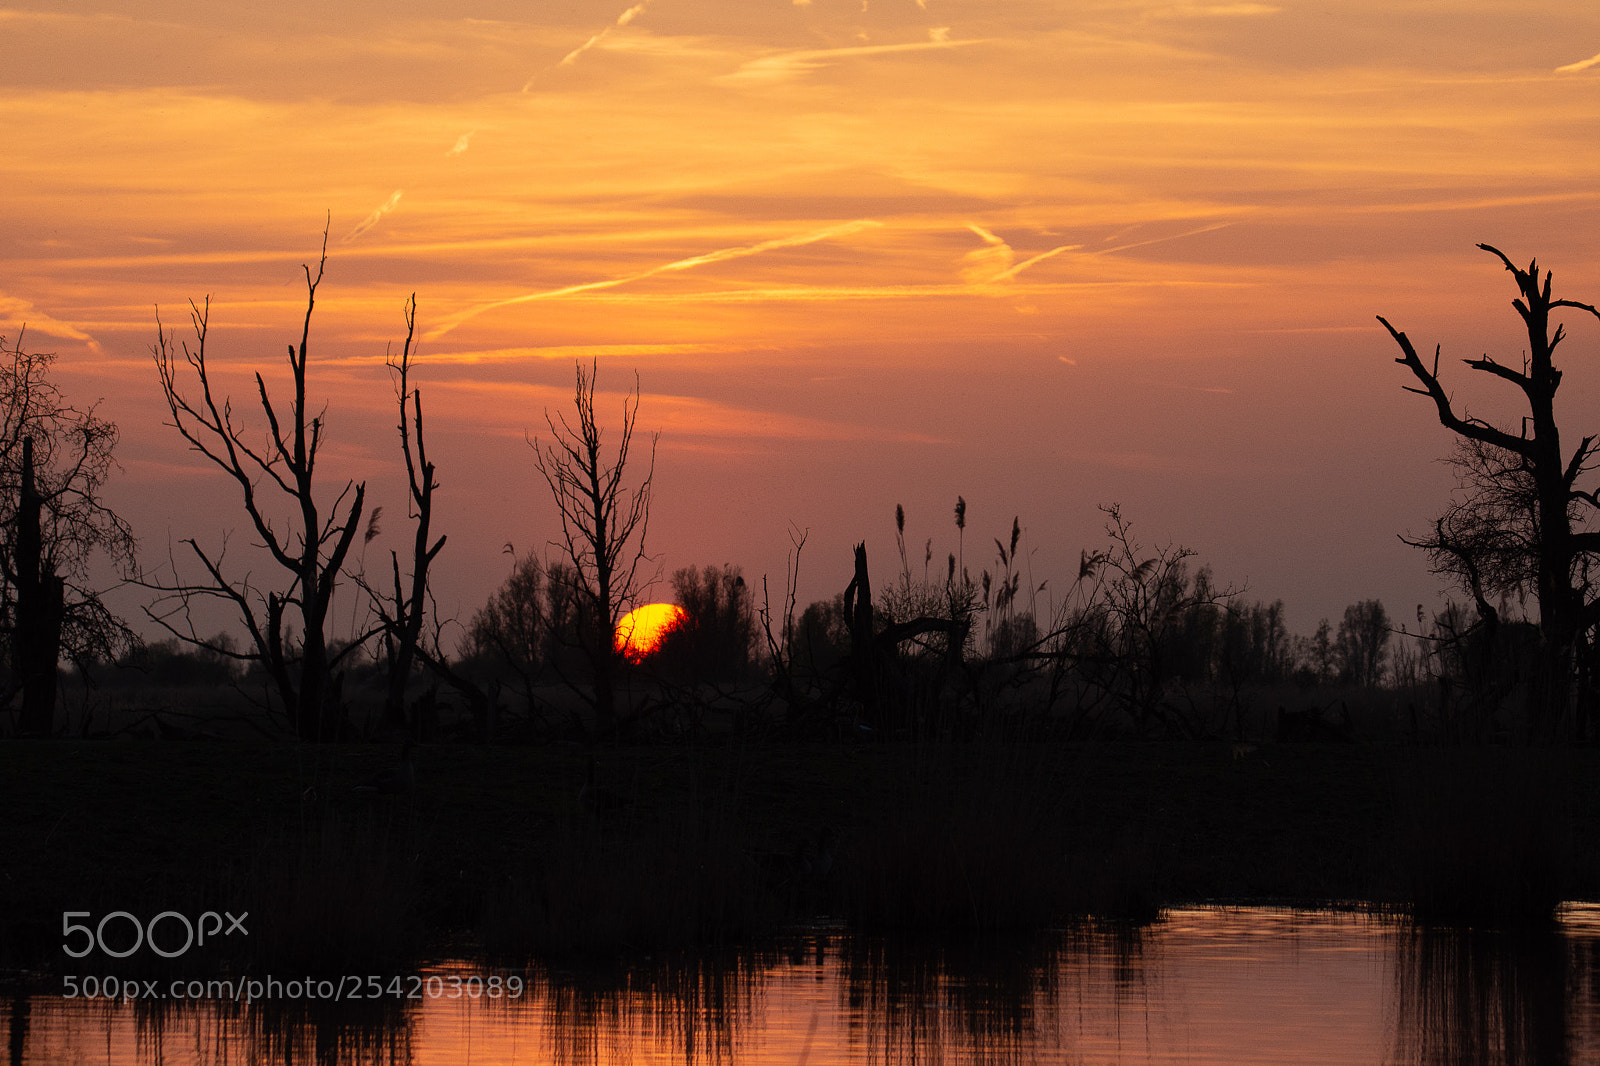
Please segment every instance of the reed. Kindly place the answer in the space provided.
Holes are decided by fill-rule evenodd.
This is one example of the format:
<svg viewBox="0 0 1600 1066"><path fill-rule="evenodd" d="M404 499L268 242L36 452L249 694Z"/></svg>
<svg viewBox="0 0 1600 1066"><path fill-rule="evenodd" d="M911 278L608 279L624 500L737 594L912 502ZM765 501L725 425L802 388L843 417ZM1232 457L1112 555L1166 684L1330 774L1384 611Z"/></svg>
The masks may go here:
<svg viewBox="0 0 1600 1066"><path fill-rule="evenodd" d="M1542 920L1558 898L1600 898L1600 752L1493 749L1424 752L1377 744L955 743L704 744L600 751L602 783L621 793L628 810L615 818L586 810L579 798L589 754L556 747L432 746L418 765L417 789L406 797L356 793L349 788L394 754L331 746L54 742L0 744L0 781L10 782L8 817L0 820L0 966L61 965L61 912L251 911L249 943L228 944L222 965L339 967L345 959L375 964L474 937L494 953L555 958L754 941L793 922L829 915L862 930L973 936L1067 925L1082 917L1147 919L1166 904L1195 899L1355 900L1411 905L1420 920L1513 923Z"/></svg>
<svg viewBox="0 0 1600 1066"><path fill-rule="evenodd" d="M270 845L220 895L251 911L249 961L258 968L324 973L344 972L351 966L402 963L415 958L423 950L425 935L420 869L425 857L417 841L408 811L389 809L328 818L299 838Z"/></svg>
<svg viewBox="0 0 1600 1066"><path fill-rule="evenodd" d="M531 860L486 889L476 934L485 951L496 957L537 957L547 960L626 956L674 949L718 947L776 931L787 916L750 850L740 846L734 827L713 815L678 812L662 816L644 825L611 832L580 820L542 842Z"/></svg>
<svg viewBox="0 0 1600 1066"><path fill-rule="evenodd" d="M1571 886L1571 766L1563 752L1529 749L1512 751L1460 750L1419 754L1398 793L1402 812L1395 855L1398 879L1417 921L1432 924L1514 926L1548 924Z"/></svg>
<svg viewBox="0 0 1600 1066"><path fill-rule="evenodd" d="M1034 931L1083 917L1151 918L1160 907L1152 886L1162 880L1149 861L1149 850L1122 836L1102 838L1076 831L1069 769L1041 749L1010 745L939 745L920 749L906 779L854 833L840 863L835 895L842 917L860 930L985 936Z"/></svg>

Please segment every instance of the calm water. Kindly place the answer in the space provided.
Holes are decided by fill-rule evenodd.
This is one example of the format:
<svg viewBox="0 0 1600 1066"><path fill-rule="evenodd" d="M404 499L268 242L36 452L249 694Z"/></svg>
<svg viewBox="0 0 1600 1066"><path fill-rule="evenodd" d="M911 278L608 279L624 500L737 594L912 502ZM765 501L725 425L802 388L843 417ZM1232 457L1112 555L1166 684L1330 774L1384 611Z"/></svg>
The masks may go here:
<svg viewBox="0 0 1600 1066"><path fill-rule="evenodd" d="M1137 934L1095 933L983 954L907 952L833 933L798 938L781 952L722 965L673 966L613 975L525 974L520 996L450 995L474 990L474 969L456 963L432 968L417 1000L338 1005L297 1000L255 1004L115 1005L41 995L0 1004L12 1063L223 1064L273 1063L558 1064L835 1064L1052 1063L1327 1064L1600 1063L1600 906L1571 906L1554 932L1520 935L1420 932L1392 920L1356 914L1250 908L1177 910Z"/></svg>

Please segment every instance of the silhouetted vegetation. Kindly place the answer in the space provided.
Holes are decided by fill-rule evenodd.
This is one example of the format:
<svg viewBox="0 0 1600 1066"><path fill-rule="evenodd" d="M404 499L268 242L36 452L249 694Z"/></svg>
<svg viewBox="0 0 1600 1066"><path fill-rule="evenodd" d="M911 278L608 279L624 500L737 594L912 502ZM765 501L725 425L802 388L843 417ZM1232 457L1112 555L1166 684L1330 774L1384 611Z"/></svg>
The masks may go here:
<svg viewBox="0 0 1600 1066"><path fill-rule="evenodd" d="M614 684L619 658L612 639L617 625L643 586L639 568L646 558L645 547L654 464L655 437L642 478L631 489L625 484L639 402L638 383L625 403L614 454L606 455L602 445L603 429L594 412L596 364L587 373L577 364L575 397L576 427L561 413L545 415L550 438L545 444L533 439L535 463L556 505L560 527L560 549L571 568L561 571L558 580L566 586L556 594L572 605L577 647L589 662L589 689L597 729L603 736L614 732L616 712Z"/></svg>
<svg viewBox="0 0 1600 1066"><path fill-rule="evenodd" d="M1553 297L1551 273L1541 278L1536 261L1523 271L1497 248L1482 244L1514 276L1520 295L1513 302L1529 337L1520 371L1487 355L1465 361L1467 366L1510 383L1520 391L1527 409L1514 432L1457 411L1438 377L1440 350L1426 366L1408 336L1378 317L1403 352L1398 359L1422 386L1407 388L1432 400L1441 423L1462 439L1454 458L1464 491L1437 521L1432 535L1411 542L1427 550L1436 572L1457 578L1472 596L1491 647L1501 617L1491 599L1531 594L1538 607L1541 663L1527 691L1525 723L1530 738L1548 742L1564 734L1582 740L1588 732L1595 625L1600 621L1600 603L1588 579L1591 564L1600 561L1600 531L1588 528L1600 506L1600 494L1579 484L1596 456L1597 436L1587 434L1569 456L1563 450L1553 404L1563 376L1553 357L1566 332L1562 324L1551 329L1551 315L1567 307L1600 318L1600 310L1589 304Z"/></svg>
<svg viewBox="0 0 1600 1066"><path fill-rule="evenodd" d="M410 387L410 363L415 332L415 299L413 295L405 310L406 336L399 357L387 361L394 381L399 410L398 428L407 478L409 512L415 523L408 573L403 580L399 553L391 552L391 593L379 594L373 584L362 580L379 618L381 655L388 675L383 717L389 727L408 728L407 689L419 657L437 669L444 660L437 646L437 638L427 643L424 622L432 615L428 577L431 566L446 542L445 535L432 540L433 494L438 487L434 466L427 457L421 390ZM374 528L369 524L369 540Z"/></svg>
<svg viewBox="0 0 1600 1066"><path fill-rule="evenodd" d="M340 706L334 671L340 659L363 643L357 640L342 651L330 649L328 627L332 598L364 515L365 483L347 482L330 505L320 499L314 470L323 442L324 416L312 412L307 392L308 347L312 314L326 263L326 236L316 275L305 266L306 308L299 345L288 348L292 398L281 414L259 372L255 377L260 405L268 427L264 447L251 442L254 435L235 421L231 401L214 395L206 349L210 300L190 307L195 343L178 342L158 327L156 362L172 425L192 447L238 485L247 518L285 580L279 589L256 587L250 574L229 576L225 549L204 549L194 537L183 540L203 573L197 580L155 586L162 595L146 613L180 639L202 645L205 639L194 630L191 611L201 603L229 603L249 636L249 649L220 652L260 666L272 680L273 691L297 736L309 740L329 740L341 733ZM280 495L296 519L290 524L277 521L266 500ZM185 365L195 378L192 388L182 384Z"/></svg>
<svg viewBox="0 0 1600 1066"><path fill-rule="evenodd" d="M668 632L651 659L658 667L690 680L720 681L748 676L754 665L756 653L756 625L753 598L739 567L727 565L680 568L670 578L674 601L685 610L687 618Z"/></svg>
<svg viewBox="0 0 1600 1066"><path fill-rule="evenodd" d="M1485 748L1503 741L1581 739L1593 654L1587 514L1600 500L1576 487L1595 445L1587 438L1552 478L1553 423L1518 441L1455 412L1402 333L1391 330L1444 422L1470 442L1456 459L1470 490L1422 545L1474 598L1397 626L1378 599L1358 599L1307 637L1289 633L1283 602L1251 600L1178 541L1154 540L1114 503L1068 582L1032 573L1031 533L1017 514L991 537L960 495L942 547L896 505L890 552L886 510L849 555L821 561L836 591L802 608L795 598L804 535L796 530L780 603L733 564L678 568L669 584L684 617L649 655L624 660L613 643L618 620L642 598L654 460L630 453L640 400L637 379L609 448L595 406L595 367L577 367L573 417L546 411L550 440L529 442L559 518L553 558L507 545L510 573L468 623L459 650L442 648L427 583L440 548L420 393L410 382L414 303L394 372L412 546L372 579L351 558L381 531L357 480L328 499L313 474L325 422L307 406L307 347L320 263L290 366L294 400L282 411L257 376L266 446L254 446L207 376L205 308L193 307L194 350L159 333L156 361L174 427L239 486L247 516L281 580L259 586L192 539L183 541L203 576L162 586L152 613L177 639L125 649L112 628L72 630L68 579L89 549L132 552L129 531L94 504L115 431L54 398L37 358L13 351L15 390L39 389L53 422L20 443L0 618L9 629L15 696L46 655L19 635L40 628L101 680L64 719L77 736L227 741L284 734L260 708L277 712L298 741L407 735L402 754L337 745L92 745L12 761L23 799L0 833L0 850L48 872L20 898L2 948L30 962L61 898L155 908L179 881L271 917L248 962L335 968L408 958L442 935L498 956L564 958L726 946L826 914L867 932L995 938L1092 919L1146 922L1171 903L1199 898L1359 899L1407 908L1418 921L1537 926L1570 895L1600 893L1592 752ZM1523 387L1539 428L1556 383L1546 319L1562 302L1515 268L1531 335L1545 344L1521 374L1485 358L1469 364ZM373 613L341 637L330 613L335 586L348 580L364 588ZM197 633L192 609L207 600L232 606L246 637ZM1540 624L1515 617L1511 599L1533 585ZM1568 530L1552 541L1546 525L1557 487ZM150 844L149 826L186 831L183 847ZM89 509L74 518L50 508L80 495ZM18 732L52 731L33 709ZM62 786L81 773L95 782L81 796Z"/></svg>
<svg viewBox="0 0 1600 1066"><path fill-rule="evenodd" d="M11 347L0 337L0 634L7 674L0 705L9 706L20 699L17 734L48 737L57 726L57 669L63 656L81 670L124 653L139 643L130 629L106 607L90 576L91 565L101 556L128 572L136 566L134 536L127 523L102 502L102 492L113 467L118 428L100 417L94 405L85 410L69 405L49 376L54 355L25 351L21 337Z"/></svg>

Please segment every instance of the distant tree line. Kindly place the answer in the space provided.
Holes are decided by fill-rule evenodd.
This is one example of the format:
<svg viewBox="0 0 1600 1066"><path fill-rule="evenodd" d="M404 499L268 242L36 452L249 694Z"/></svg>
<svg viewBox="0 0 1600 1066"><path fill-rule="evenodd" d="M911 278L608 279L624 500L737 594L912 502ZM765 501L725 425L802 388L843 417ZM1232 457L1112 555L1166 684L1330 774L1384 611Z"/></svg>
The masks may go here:
<svg viewBox="0 0 1600 1066"><path fill-rule="evenodd" d="M218 391L208 363L209 304L190 304L192 339L182 342L158 323L154 358L173 429L235 487L243 516L272 567L228 557L227 545L184 538L161 574L138 574L132 530L101 501L117 433L94 409L68 405L50 379L51 357L0 342L0 706L11 708L16 734L49 735L56 727L58 664L64 658L85 678L113 663L139 666L159 684L225 683L250 692L286 728L306 740L333 740L376 728L411 735L434 727L442 700L457 700L478 736L494 736L511 718L534 730L573 729L595 738L637 734L666 719L696 729L733 704L736 727L869 735L957 735L1022 724L1067 735L1241 737L1290 716L1387 693L1389 727L1460 741L1590 739L1600 675L1600 594L1589 577L1600 557L1600 488L1585 481L1600 447L1594 434L1563 452L1554 415L1561 308L1600 318L1594 306L1552 296L1551 279L1485 245L1515 277L1530 347L1520 370L1485 355L1466 364L1517 387L1529 409L1516 433L1456 412L1439 379L1439 354L1426 363L1405 334L1381 320L1401 350L1399 361L1460 443L1452 459L1462 487L1429 534L1410 538L1471 600L1397 626L1378 600L1359 600L1305 637L1288 633L1282 603L1246 599L1177 543L1145 544L1118 506L1104 506L1105 541L1082 554L1067 586L1033 580L1020 517L969 562L967 501L956 498L954 548L937 560L932 536L913 550L903 507L895 507L893 555L857 545L835 595L802 607L794 599L804 535L796 536L783 590L755 589L734 564L679 568L668 581L683 620L639 663L617 653L615 628L650 586L646 548L655 452L634 447L641 392L636 377L611 438L596 404L596 367L577 365L572 410L545 412L545 437L529 440L535 469L557 511L547 554L511 552L511 572L451 646L430 595L431 568L447 542L433 522L438 476L428 457L422 393L412 382L416 303L405 305L405 341L391 358L410 545L369 571L362 550L381 533L382 508L368 506L365 481L326 482L318 470L328 424L310 389L312 319L327 252L305 269L306 310L283 384L255 375L253 403L237 408ZM106 608L89 575L105 559L155 595L146 612L172 639L146 646ZM378 692L379 716L353 720L351 680ZM341 594L364 602L348 632L335 632L333 605ZM217 604L234 613L233 635L196 628Z"/></svg>

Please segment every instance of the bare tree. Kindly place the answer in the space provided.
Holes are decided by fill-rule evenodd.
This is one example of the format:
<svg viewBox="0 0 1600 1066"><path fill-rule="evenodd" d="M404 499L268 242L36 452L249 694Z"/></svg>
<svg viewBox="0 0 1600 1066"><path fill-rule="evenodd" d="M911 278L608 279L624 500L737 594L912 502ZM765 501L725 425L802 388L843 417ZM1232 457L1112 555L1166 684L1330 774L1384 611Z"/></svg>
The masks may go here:
<svg viewBox="0 0 1600 1066"><path fill-rule="evenodd" d="M1082 553L1076 590L1059 612L1051 633L1041 639L1080 680L1079 704L1090 708L1121 709L1138 733L1155 730L1205 733L1207 726L1181 713L1181 703L1196 666L1208 660L1210 648L1195 649L1195 641L1212 639L1218 614L1241 590L1215 587L1206 568L1191 576L1188 562L1197 552L1171 543L1150 549L1139 541L1117 505L1102 505L1109 542L1105 550ZM1053 692L1062 682L1052 680Z"/></svg>
<svg viewBox="0 0 1600 1066"><path fill-rule="evenodd" d="M99 660L114 658L138 642L131 632L103 603L89 573L96 557L104 557L130 575L135 568L135 540L128 524L101 501L102 488L114 466L117 426L99 417L94 406L82 409L69 405L49 376L54 355L25 351L20 335L13 346L0 337L0 552L0 620L11 672L1 703L23 695L19 733L44 736L53 731L58 660L64 655L82 669Z"/></svg>
<svg viewBox="0 0 1600 1066"><path fill-rule="evenodd" d="M369 590L381 621L388 666L385 720L391 726L406 726L406 688L417 659L429 597L428 570L446 542L443 534L430 544L433 494L438 485L433 464L427 459L421 390L409 387L409 372L415 332L416 301L414 293L405 308L406 337L398 359L391 358L387 364L394 380L400 415L398 427L408 481L408 517L416 521L407 579L403 579L397 552L391 552L392 594L382 597Z"/></svg>
<svg viewBox="0 0 1600 1066"><path fill-rule="evenodd" d="M1508 382L1521 391L1528 410L1515 432L1457 411L1439 379L1439 347L1430 366L1423 362L1409 338L1382 317L1378 318L1403 352L1395 361L1406 367L1421 386L1406 388L1432 400L1441 423L1477 449L1466 454L1478 480L1477 504L1448 514L1436 528L1436 539L1422 545L1460 567L1482 611L1485 574L1515 581L1530 573L1539 608L1543 663L1529 706L1533 737L1551 740L1560 729L1570 701L1577 643L1596 620L1598 605L1588 602L1582 588L1586 560L1600 550L1600 532L1578 528L1582 519L1600 509L1600 494L1579 487L1579 479L1593 467L1597 437L1585 436L1569 456L1563 451L1553 405L1563 374L1554 364L1554 352L1566 334L1560 323L1551 331L1551 313L1567 307L1600 317L1594 305L1553 297L1551 273L1540 276L1536 261L1523 271L1497 248L1480 243L1513 274L1521 294L1512 302L1524 323L1529 344L1520 371L1486 355L1465 361L1467 366ZM1504 550L1517 524L1531 534L1524 566L1509 565Z"/></svg>
<svg viewBox="0 0 1600 1066"><path fill-rule="evenodd" d="M255 374L256 392L268 427L260 444L250 443L254 434L236 421L230 400L216 398L206 357L209 302L190 306L195 342L176 342L158 322L158 342L153 350L172 425L188 443L237 483L251 527L286 579L279 590L259 588L249 575L230 577L225 563L226 547L210 551L191 538L184 541L205 574L198 582L160 586L163 596L147 613L183 641L262 665L298 736L308 740L332 739L338 729L333 677L338 661L362 643L359 639L332 653L326 634L329 610L343 565L361 523L365 484L348 481L325 509L316 490L316 464L323 437L325 412L310 412L306 387L310 323L326 260L326 232L316 275L305 266L307 303L299 345L287 347L293 395L287 412L275 404L260 373ZM190 608L207 599L231 603L249 635L251 648L231 653L197 634ZM284 523L272 509L275 498L293 515ZM194 376L194 389L187 389L180 381L185 363ZM291 610L299 617L298 633L287 616Z"/></svg>
<svg viewBox="0 0 1600 1066"><path fill-rule="evenodd" d="M568 578L577 616L577 639L592 672L594 706L598 731L609 734L615 727L614 674L617 656L612 639L616 626L643 586L638 569L648 558L645 547L657 435L652 435L649 461L641 481L630 489L625 481L640 397L637 374L634 390L624 402L622 425L614 456L607 456L594 409L596 363L586 374L580 363L576 368L576 427L562 413L545 415L552 441L529 440L537 466L557 506L563 535L557 546L572 564Z"/></svg>

